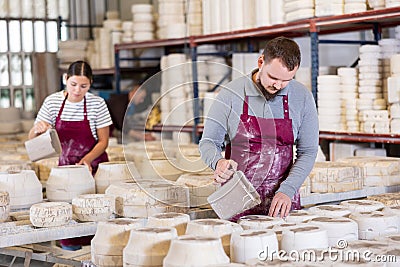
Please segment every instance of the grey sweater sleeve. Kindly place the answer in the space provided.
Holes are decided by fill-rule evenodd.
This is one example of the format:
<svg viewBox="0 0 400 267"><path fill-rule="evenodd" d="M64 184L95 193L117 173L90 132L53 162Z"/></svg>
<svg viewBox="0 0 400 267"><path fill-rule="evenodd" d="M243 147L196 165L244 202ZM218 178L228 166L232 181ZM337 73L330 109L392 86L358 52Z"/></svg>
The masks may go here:
<svg viewBox="0 0 400 267"><path fill-rule="evenodd" d="M319 134L318 115L314 100L311 94L307 94L305 99L303 108L304 112L301 117L297 134L296 147L297 148L296 155L296 159L292 167L286 180L282 182L277 192L282 192L292 198L298 190L312 169L314 165L318 150L319 140Z"/></svg>
<svg viewBox="0 0 400 267"><path fill-rule="evenodd" d="M206 164L211 168L215 170L218 160L222 158L222 148L224 144L225 137L227 133L228 129L228 124L229 118L231 111L231 103L232 99L228 95L228 90L221 90L214 101L205 119L204 126L204 130L201 139L199 143L199 148L201 157Z"/></svg>

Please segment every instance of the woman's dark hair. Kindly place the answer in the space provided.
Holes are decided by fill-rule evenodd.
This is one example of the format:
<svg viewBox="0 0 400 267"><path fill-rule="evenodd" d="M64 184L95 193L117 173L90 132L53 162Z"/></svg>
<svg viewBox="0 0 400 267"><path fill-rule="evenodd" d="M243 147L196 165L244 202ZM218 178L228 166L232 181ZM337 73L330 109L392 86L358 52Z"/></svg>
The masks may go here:
<svg viewBox="0 0 400 267"><path fill-rule="evenodd" d="M66 79L70 78L72 76L85 76L90 80L91 84L93 80L93 75L91 66L86 62L84 61L76 61L72 63L71 63L67 71L67 74Z"/></svg>
<svg viewBox="0 0 400 267"><path fill-rule="evenodd" d="M291 71L300 65L301 57L300 49L297 43L289 38L283 37L277 37L267 42L263 54L265 62L269 63L274 59L278 59L286 66L289 71Z"/></svg>

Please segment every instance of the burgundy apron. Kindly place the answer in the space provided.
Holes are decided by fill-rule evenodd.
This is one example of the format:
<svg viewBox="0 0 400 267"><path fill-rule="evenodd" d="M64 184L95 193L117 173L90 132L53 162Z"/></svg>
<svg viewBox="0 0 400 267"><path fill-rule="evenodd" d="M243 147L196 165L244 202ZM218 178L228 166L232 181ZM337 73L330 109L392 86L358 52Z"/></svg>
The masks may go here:
<svg viewBox="0 0 400 267"><path fill-rule="evenodd" d="M56 119L55 128L58 134L61 144L62 152L59 158L59 166L68 165L73 165L77 163L98 143L92 134L89 121L87 117L86 98L84 96L84 117L83 121L64 121L60 119L68 96L67 94L63 102ZM73 238L60 240L60 244L63 246L78 246L77 249L82 245L90 245L90 242L93 236L84 236ZM91 164L92 170L92 174L94 175L98 167L99 163L108 161L108 157L106 151L93 161Z"/></svg>
<svg viewBox="0 0 400 267"><path fill-rule="evenodd" d="M226 152L226 158L231 159L238 163L238 170L242 171L254 186L261 197L261 204L249 210L234 216L230 220L235 222L241 217L247 215L268 215L272 200L281 183L286 179L293 163L293 147L294 141L292 125L292 121L289 117L288 95L284 95L283 102L284 118L264 118L248 115L248 96L246 96L243 105L243 111L240 118L240 122L235 137L227 147ZM291 210L296 210L301 208L300 201L300 194L297 192L292 200Z"/></svg>
<svg viewBox="0 0 400 267"><path fill-rule="evenodd" d="M62 151L59 160L59 166L68 165L73 165L77 163L97 144L97 140L93 136L91 130L89 121L87 117L86 98L84 96L84 119L81 121L64 121L60 119L68 96L67 94L63 102L56 119L55 128L58 134L61 143ZM106 152L102 152L104 153L91 162L92 174L94 175L98 167L99 163L108 161L108 157Z"/></svg>

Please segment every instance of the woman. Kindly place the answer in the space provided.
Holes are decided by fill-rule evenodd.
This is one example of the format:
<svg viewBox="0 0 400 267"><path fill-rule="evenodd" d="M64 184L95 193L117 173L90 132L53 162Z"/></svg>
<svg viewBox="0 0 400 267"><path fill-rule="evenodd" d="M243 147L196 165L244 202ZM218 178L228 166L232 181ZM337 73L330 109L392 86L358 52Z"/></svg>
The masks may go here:
<svg viewBox="0 0 400 267"><path fill-rule="evenodd" d="M66 90L52 94L45 99L39 111L34 125L29 134L29 140L43 133L50 128L55 128L58 134L62 148L62 152L59 158L59 166L79 164L87 166L94 176L99 163L108 161L108 157L105 151L108 145L109 135L109 127L112 123L110 115L104 99L88 92L93 81L92 69L89 64L83 61L76 61L69 66L66 76ZM92 236L66 239L60 241L62 248L69 250L76 250L81 248L81 245L89 245Z"/></svg>
<svg viewBox="0 0 400 267"><path fill-rule="evenodd" d="M108 109L103 99L88 92L93 81L93 77L92 70L89 64L83 61L76 61L69 66L66 76L66 90L52 94L46 98L38 113L35 123L29 134L29 140L43 133L50 128L55 128L58 134L62 148L62 152L59 159L59 166L66 165L82 164L88 166L94 176L100 162L108 161L108 157L105 151L108 145L109 135L109 127L112 123Z"/></svg>

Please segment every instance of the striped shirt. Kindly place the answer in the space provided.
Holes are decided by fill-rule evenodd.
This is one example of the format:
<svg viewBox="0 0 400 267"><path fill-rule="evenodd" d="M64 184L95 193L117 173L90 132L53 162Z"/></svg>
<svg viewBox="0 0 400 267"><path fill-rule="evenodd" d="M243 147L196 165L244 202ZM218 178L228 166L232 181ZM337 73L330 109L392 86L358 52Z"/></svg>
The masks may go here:
<svg viewBox="0 0 400 267"><path fill-rule="evenodd" d="M110 126L112 122L109 111L103 98L100 97L88 92L85 96L89 123L93 137L98 140L96 129ZM53 127L55 127L55 122L64 99L64 91L60 91L47 96L42 105L38 113L35 123L42 121L48 122ZM84 118L84 100L74 103L66 100L64 108L61 116L61 120L68 121L82 121Z"/></svg>

